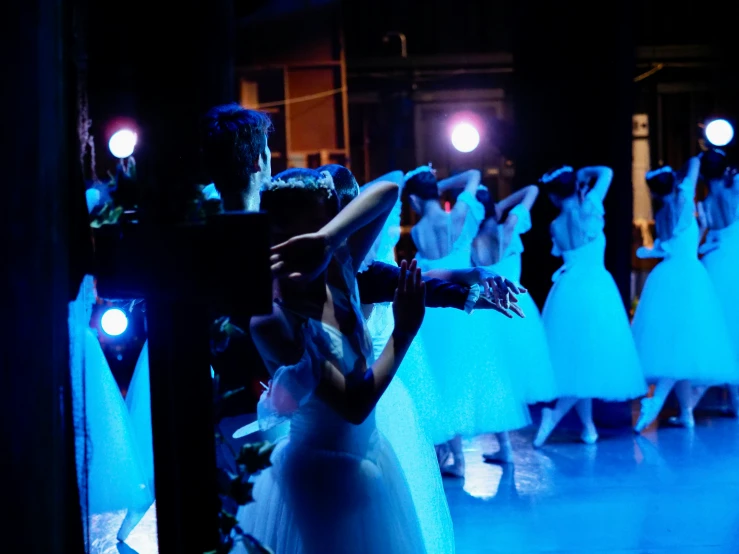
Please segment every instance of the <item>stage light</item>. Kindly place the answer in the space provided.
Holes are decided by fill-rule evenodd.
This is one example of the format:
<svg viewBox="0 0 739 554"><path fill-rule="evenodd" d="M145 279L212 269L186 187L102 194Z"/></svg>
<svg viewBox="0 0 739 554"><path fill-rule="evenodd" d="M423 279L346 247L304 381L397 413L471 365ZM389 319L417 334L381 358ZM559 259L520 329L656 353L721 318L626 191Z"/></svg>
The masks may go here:
<svg viewBox="0 0 739 554"><path fill-rule="evenodd" d="M458 123L453 129L451 137L452 145L459 151L463 153L469 153L476 149L480 141L480 135L476 128L471 123Z"/></svg>
<svg viewBox="0 0 739 554"><path fill-rule="evenodd" d="M109 142L109 150L114 156L120 159L124 159L129 157L133 154L137 141L137 134L127 129L122 129L113 134Z"/></svg>
<svg viewBox="0 0 739 554"><path fill-rule="evenodd" d="M705 129L705 137L710 144L716 147L724 147L732 141L734 134L733 126L726 119L715 119L706 124Z"/></svg>
<svg viewBox="0 0 739 554"><path fill-rule="evenodd" d="M128 318L123 310L116 308L112 308L103 313L101 320L101 325L102 329L107 335L115 337L115 336L119 336L125 332L128 326Z"/></svg>

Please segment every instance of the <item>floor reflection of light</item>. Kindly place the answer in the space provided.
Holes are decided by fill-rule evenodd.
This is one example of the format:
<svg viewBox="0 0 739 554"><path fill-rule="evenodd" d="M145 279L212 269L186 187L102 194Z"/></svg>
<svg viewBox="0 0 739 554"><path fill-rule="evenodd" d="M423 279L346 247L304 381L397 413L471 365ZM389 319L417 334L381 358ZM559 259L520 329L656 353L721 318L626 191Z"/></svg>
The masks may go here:
<svg viewBox="0 0 739 554"><path fill-rule="evenodd" d="M157 530L155 504L150 507L142 520L132 532L124 544L119 544L116 537L119 528L127 512L123 511L92 515L90 519L90 543L89 554L158 554Z"/></svg>

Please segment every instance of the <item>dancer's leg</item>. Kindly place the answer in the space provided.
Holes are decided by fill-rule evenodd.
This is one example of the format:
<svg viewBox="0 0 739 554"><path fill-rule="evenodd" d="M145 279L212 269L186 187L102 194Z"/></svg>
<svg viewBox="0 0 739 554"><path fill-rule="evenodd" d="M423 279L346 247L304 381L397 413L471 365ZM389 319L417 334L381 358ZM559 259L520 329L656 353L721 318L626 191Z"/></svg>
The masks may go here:
<svg viewBox="0 0 739 554"><path fill-rule="evenodd" d="M566 397L558 400L554 409L544 408L542 411L542 420L533 444L536 447L540 447L545 443L549 436L556 426L572 407L576 404L578 399L573 397Z"/></svg>
<svg viewBox="0 0 739 554"><path fill-rule="evenodd" d="M693 413L694 404L694 390L689 380L679 380L674 386L675 393L680 407L680 414L676 421L677 424L690 428L694 427L695 425Z"/></svg>
<svg viewBox="0 0 739 554"><path fill-rule="evenodd" d="M462 445L462 440L460 435L457 435L448 442L454 461L452 464L442 467L442 474L444 474L455 477L464 477L465 469L465 462Z"/></svg>
<svg viewBox="0 0 739 554"><path fill-rule="evenodd" d="M635 428L635 432L640 432L650 425L658 416L669 394L676 382L676 379L666 378L658 380L653 397L649 398L643 398L641 402L641 412Z"/></svg>
<svg viewBox="0 0 739 554"><path fill-rule="evenodd" d="M484 460L489 463L500 464L509 464L513 463L513 452L509 432L504 432L495 434L499 444L499 450L491 453L484 453L483 456Z"/></svg>
<svg viewBox="0 0 739 554"><path fill-rule="evenodd" d="M598 439L598 434L592 418L592 399L579 399L575 405L575 408L582 423L584 428L581 434L581 439L587 444L594 444Z"/></svg>
<svg viewBox="0 0 739 554"><path fill-rule="evenodd" d="M691 399L692 409L695 409L705 394L709 387L705 386L696 386L692 388L692 397Z"/></svg>

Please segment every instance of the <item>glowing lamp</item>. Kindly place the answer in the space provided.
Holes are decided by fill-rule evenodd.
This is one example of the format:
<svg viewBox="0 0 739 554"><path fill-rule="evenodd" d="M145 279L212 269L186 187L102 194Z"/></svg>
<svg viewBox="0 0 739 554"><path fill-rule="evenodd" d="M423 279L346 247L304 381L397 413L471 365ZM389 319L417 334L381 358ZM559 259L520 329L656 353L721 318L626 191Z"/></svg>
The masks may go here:
<svg viewBox="0 0 739 554"><path fill-rule="evenodd" d="M116 158L123 159L130 157L133 153L137 142L137 134L127 129L123 129L114 133L109 142L109 150Z"/></svg>
<svg viewBox="0 0 739 554"><path fill-rule="evenodd" d="M101 319L101 325L102 329L107 335L115 337L115 336L119 336L126 331L128 324L128 318L123 310L116 308L111 308L104 313Z"/></svg>
<svg viewBox="0 0 739 554"><path fill-rule="evenodd" d="M457 151L464 153L469 153L476 149L480 141L480 135L476 128L471 123L458 123L453 129L451 137L452 144Z"/></svg>
<svg viewBox="0 0 739 554"><path fill-rule="evenodd" d="M716 119L709 122L705 127L705 137L710 144L716 147L724 147L732 141L734 134L733 126L726 119Z"/></svg>

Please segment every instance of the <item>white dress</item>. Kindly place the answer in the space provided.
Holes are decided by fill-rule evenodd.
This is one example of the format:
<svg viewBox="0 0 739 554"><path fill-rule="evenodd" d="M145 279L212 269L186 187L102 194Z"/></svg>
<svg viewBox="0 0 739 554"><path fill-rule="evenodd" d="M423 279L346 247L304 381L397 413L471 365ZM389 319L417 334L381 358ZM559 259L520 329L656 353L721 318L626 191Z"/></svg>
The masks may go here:
<svg viewBox="0 0 739 554"><path fill-rule="evenodd" d="M77 470L84 512L90 515L149 506L153 495L148 483L135 442L128 411L119 388L112 374L98 339L89 325L92 305L94 301L94 282L92 276L85 276L77 300L69 305L70 359L77 456Z"/></svg>
<svg viewBox="0 0 739 554"><path fill-rule="evenodd" d="M736 213L737 219L727 227L720 229L712 229L708 231L705 243L701 246L700 253L704 255L701 260L713 283L723 310L730 338L739 361L739 217L739 213Z"/></svg>
<svg viewBox="0 0 739 554"><path fill-rule="evenodd" d="M425 388L434 387L429 376L417 376L420 371L428 371L426 360L414 357L409 366L404 359L396 375L377 404L375 412L377 428L389 441L399 461L408 484L419 520L427 554L455 554L454 530L440 473L434 443L426 433L417 409L417 402L430 403L428 397L414 398L405 384L406 378L416 374L415 384L423 379ZM374 356L377 360L391 337L394 326L392 303L374 304L366 325L372 337ZM395 264L393 249L395 245L383 240L381 235L377 243L376 255L378 260ZM410 350L420 341L414 340ZM421 392L417 385L416 391Z"/></svg>
<svg viewBox="0 0 739 554"><path fill-rule="evenodd" d="M549 345L551 359L559 397L596 398L608 401L621 401L636 398L646 393L646 385L624 306L616 284L603 263L606 241L604 233L604 208L599 197L591 191L584 199L577 214L563 214L559 217L569 217L580 246L565 251L554 242L553 255L564 257L564 265L551 277L554 283L548 295L542 314Z"/></svg>
<svg viewBox="0 0 739 554"><path fill-rule="evenodd" d="M297 409L290 412L290 435L278 444L271 458L272 466L258 475L253 492L255 501L239 510L239 523L242 529L279 554L422 554L426 551L414 505L404 474L389 442L376 428L374 412L360 425L350 424L313 394L320 372L320 362L328 358L346 375L371 363L373 356L371 340L363 324L351 338L323 322L307 319L303 326L306 348L302 359L294 366L280 367L273 376L270 395L264 394L259 405L260 418L266 425L275 424L287 416L281 399L287 396L297 401ZM362 321L356 294L350 299L359 322ZM247 552L242 544L237 544L235 552Z"/></svg>
<svg viewBox="0 0 739 554"><path fill-rule="evenodd" d="M509 377L503 372L498 371L498 352L494 349L478 312L469 314L450 308L428 308L420 332L442 401L440 408L447 432L445 439L451 439L454 435L475 436L481 434L507 431L524 427L531 423L527 406L512 393L514 387ZM484 207L471 193L462 192L457 201L466 203L469 207L462 231L448 255L440 259L432 260L425 258L419 253L416 257L419 267L424 271L435 269L468 269L472 267L471 258L472 242L484 217Z"/></svg>
<svg viewBox="0 0 739 554"><path fill-rule="evenodd" d="M546 333L539 309L529 294L518 295L518 303L526 317L520 318L516 316L510 320L493 311L481 311L478 317L484 319L490 336L494 338L501 370L506 371L516 387L516 393L521 400L528 404L551 401L559 397L550 357ZM529 211L523 204L517 204L509 213L518 219L510 242L500 261L486 268L503 276L520 285L521 271L521 258L524 248L520 235L531 230L531 219Z"/></svg>
<svg viewBox="0 0 739 554"><path fill-rule="evenodd" d="M694 214L695 183L686 179L678 189L684 200L684 207L671 238L666 241L655 241L654 250L639 249L639 257L659 257L664 259L649 274L640 298L632 325L634 337L647 379L653 381L661 378L688 379L699 385L739 384L739 369L727 327L721 303L707 270L698 260L699 229Z"/></svg>

